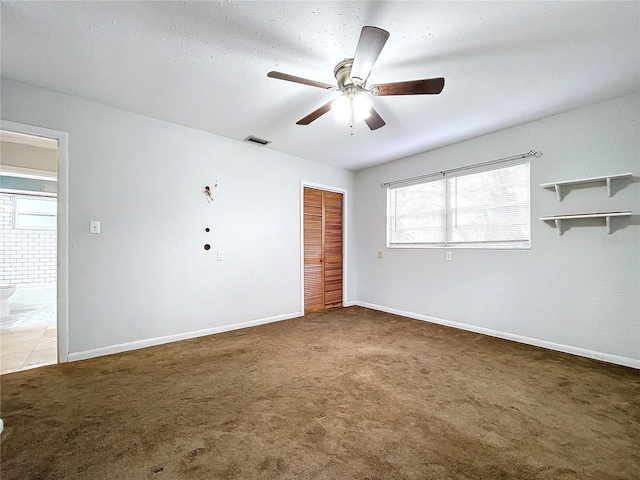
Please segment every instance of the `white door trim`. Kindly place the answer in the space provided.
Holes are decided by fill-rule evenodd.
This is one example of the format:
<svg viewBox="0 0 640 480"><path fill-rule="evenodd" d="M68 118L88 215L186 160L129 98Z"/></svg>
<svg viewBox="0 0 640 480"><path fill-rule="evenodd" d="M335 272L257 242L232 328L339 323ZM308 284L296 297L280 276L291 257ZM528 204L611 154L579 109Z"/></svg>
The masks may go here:
<svg viewBox="0 0 640 480"><path fill-rule="evenodd" d="M343 270L342 303L343 307L348 305L347 297L348 273L348 220L348 191L343 188L314 183L302 180L300 190L300 231L301 253L301 262L300 266L301 278L301 282L300 311L304 313L304 219L304 189L305 187L343 194L343 258L342 256Z"/></svg>
<svg viewBox="0 0 640 480"><path fill-rule="evenodd" d="M4 130L54 139L58 141L58 164L57 181L58 187L57 206L58 210L57 215L57 335L58 363L67 363L69 350L68 339L68 322L69 318L68 311L68 133L9 121L1 120L0 128Z"/></svg>

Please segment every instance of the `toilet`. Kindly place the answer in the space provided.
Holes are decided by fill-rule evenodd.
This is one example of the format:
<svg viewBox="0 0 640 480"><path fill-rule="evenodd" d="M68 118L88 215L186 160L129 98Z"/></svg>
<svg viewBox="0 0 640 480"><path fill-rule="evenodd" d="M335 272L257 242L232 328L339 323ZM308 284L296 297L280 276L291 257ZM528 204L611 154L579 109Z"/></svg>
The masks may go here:
<svg viewBox="0 0 640 480"><path fill-rule="evenodd" d="M4 316L9 314L9 299L16 291L17 287L16 285L2 284L0 287L0 315Z"/></svg>

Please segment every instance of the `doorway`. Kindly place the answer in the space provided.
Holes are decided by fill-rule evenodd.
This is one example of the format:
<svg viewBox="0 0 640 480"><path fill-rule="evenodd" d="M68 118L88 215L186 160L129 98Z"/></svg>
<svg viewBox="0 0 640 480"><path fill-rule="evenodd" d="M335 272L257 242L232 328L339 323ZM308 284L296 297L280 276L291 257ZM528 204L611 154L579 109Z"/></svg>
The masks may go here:
<svg viewBox="0 0 640 480"><path fill-rule="evenodd" d="M0 206L4 259L0 273L0 283L2 287L2 309L0 317L0 373L3 374L66 361L66 321L63 326L63 344L59 344L60 332L59 311L66 311L66 303L59 305L59 293L67 290L58 285L60 274L58 266L67 264L60 262L59 245L64 243L60 238L59 225L66 225L66 204L59 208L59 170L62 156L66 164L66 134L2 121L0 136L2 163L0 167ZM60 146L64 147L64 155L61 154ZM62 210L62 222L59 217Z"/></svg>
<svg viewBox="0 0 640 480"><path fill-rule="evenodd" d="M303 297L305 313L336 307L343 305L344 270L344 196L342 192L330 191L308 186L303 186L303 213L304 293Z"/></svg>

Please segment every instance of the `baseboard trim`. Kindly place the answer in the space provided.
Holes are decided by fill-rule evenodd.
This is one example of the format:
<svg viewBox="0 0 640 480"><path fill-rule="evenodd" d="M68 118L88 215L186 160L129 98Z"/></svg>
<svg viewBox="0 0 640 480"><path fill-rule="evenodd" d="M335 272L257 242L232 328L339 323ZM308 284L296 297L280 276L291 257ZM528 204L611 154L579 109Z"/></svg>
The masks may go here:
<svg viewBox="0 0 640 480"><path fill-rule="evenodd" d="M88 350L79 352L69 353L68 358L68 362L82 360L134 350L168 343L236 330L271 323L286 320L303 316L303 312L294 312L292 313L253 320L236 324L232 324L194 331L142 340Z"/></svg>
<svg viewBox="0 0 640 480"><path fill-rule="evenodd" d="M356 301L356 305L368 308L432 323L469 331L531 345L589 358L633 368L640 369L640 360L580 348L556 343L538 339L476 326L442 319L435 317L364 302Z"/></svg>
<svg viewBox="0 0 640 480"><path fill-rule="evenodd" d="M350 301L348 302L343 302L343 305L341 306L346 307L355 306L356 304L356 302L354 301Z"/></svg>

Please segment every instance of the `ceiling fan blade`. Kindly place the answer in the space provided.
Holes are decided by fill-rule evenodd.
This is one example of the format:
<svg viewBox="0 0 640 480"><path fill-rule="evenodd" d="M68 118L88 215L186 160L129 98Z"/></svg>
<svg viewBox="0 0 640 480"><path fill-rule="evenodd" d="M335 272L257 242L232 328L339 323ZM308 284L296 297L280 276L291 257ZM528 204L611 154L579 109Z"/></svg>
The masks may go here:
<svg viewBox="0 0 640 480"><path fill-rule="evenodd" d="M326 89L335 89L335 87L331 85L321 82L308 79L287 74L275 71L271 71L266 75L269 77L307 85L321 88Z"/></svg>
<svg viewBox="0 0 640 480"><path fill-rule="evenodd" d="M333 101L328 102L295 123L301 125L307 125L329 111L331 107L335 100L331 100Z"/></svg>
<svg viewBox="0 0 640 480"><path fill-rule="evenodd" d="M371 130L375 130L384 126L386 123L378 113L372 106L371 109L371 113L369 117L365 118L365 121Z"/></svg>
<svg viewBox="0 0 640 480"><path fill-rule="evenodd" d="M376 95L380 96L401 95L430 94L439 94L444 87L445 79L441 77L437 78L409 81L388 83L375 85L370 88L373 92L377 91Z"/></svg>
<svg viewBox="0 0 640 480"><path fill-rule="evenodd" d="M389 32L378 27L366 26L362 28L360 37L353 60L353 64L351 70L351 77L354 82L359 85L364 85L370 73L373 66L377 59L389 36Z"/></svg>

